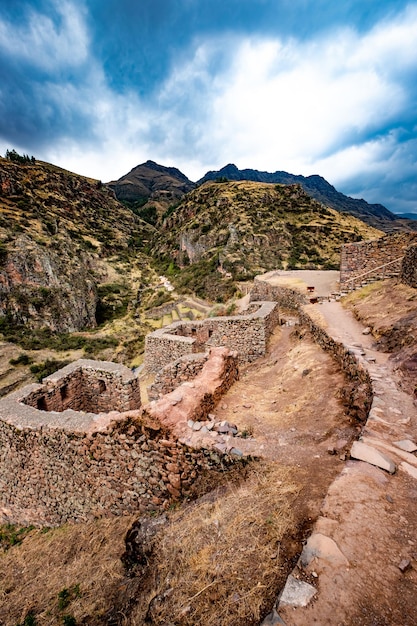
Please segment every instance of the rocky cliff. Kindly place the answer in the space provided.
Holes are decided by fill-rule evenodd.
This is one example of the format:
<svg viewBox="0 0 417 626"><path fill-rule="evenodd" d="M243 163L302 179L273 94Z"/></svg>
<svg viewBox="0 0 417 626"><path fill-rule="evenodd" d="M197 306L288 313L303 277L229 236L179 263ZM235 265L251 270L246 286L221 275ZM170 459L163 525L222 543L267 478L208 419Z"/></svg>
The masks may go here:
<svg viewBox="0 0 417 626"><path fill-rule="evenodd" d="M151 228L118 202L110 191L99 183L41 162L21 164L0 158L0 322L3 326L24 324L34 328L47 327L54 331L67 332L96 326L97 285L109 279L111 260L143 255L142 249L151 236Z"/></svg>

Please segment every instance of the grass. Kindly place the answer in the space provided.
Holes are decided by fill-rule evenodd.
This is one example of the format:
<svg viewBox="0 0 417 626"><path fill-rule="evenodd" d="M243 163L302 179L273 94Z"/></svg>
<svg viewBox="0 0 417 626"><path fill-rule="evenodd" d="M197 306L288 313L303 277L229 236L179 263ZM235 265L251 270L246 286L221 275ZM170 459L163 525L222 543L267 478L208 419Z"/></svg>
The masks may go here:
<svg viewBox="0 0 417 626"><path fill-rule="evenodd" d="M104 615L113 604L117 604L117 596L124 573L120 558L124 550L124 535L134 520L133 516L49 529L47 533L35 529L20 545L16 545L0 556L0 623L9 626L15 626L28 614L32 614L38 624L44 626L54 626L65 623L63 619L67 614L67 624L84 623L97 625L106 623Z"/></svg>
<svg viewBox="0 0 417 626"><path fill-rule="evenodd" d="M120 625L144 626L146 614L151 615L155 626L170 623L185 626L204 624L208 626L259 625L260 617L268 611L288 572L281 545L284 537L294 528L293 504L298 492L287 469L278 466L255 463L244 482L231 482L193 503L169 513L169 524L155 537L155 547L146 571L136 576L125 571L120 558L125 550L124 537L135 518L125 517L64 526L46 531L33 530L20 545L15 545L0 556L0 623L13 626L30 614L37 624L44 626L87 624L97 626L107 623L109 612L118 616Z"/></svg>
<svg viewBox="0 0 417 626"><path fill-rule="evenodd" d="M276 465L266 466L261 463L244 484L229 487L225 494L208 501L203 501L175 514L171 523L160 538L153 571L155 586L153 590L154 597L166 599L150 603L150 612L153 624L161 626L169 622L186 626L201 624L208 626L230 626L258 624L261 617L271 605L280 581L286 575L285 566L280 558L280 548L282 539L294 522L291 504L298 490L289 477L288 470ZM133 624L141 623L137 614L131 618Z"/></svg>

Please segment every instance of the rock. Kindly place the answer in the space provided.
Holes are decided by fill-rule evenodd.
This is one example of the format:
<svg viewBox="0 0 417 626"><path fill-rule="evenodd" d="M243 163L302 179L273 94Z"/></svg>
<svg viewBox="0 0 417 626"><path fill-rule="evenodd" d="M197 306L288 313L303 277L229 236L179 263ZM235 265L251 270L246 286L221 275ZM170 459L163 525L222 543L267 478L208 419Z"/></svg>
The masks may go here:
<svg viewBox="0 0 417 626"><path fill-rule="evenodd" d="M402 441L393 442L393 446L394 445L404 451L411 453L415 452L417 450L417 446L413 441L409 440L400 440Z"/></svg>
<svg viewBox="0 0 417 626"><path fill-rule="evenodd" d="M317 591L312 585L297 579L293 576L289 574L284 588L279 598L279 603L278 608L282 605L287 605L295 607L304 607L308 605L312 598L316 595Z"/></svg>
<svg viewBox="0 0 417 626"><path fill-rule="evenodd" d="M402 559L398 566L398 567L402 573L404 573L411 568L411 561L408 559Z"/></svg>
<svg viewBox="0 0 417 626"><path fill-rule="evenodd" d="M390 495L386 495L386 500L390 503L392 504L393 503L393 499Z"/></svg>
<svg viewBox="0 0 417 626"><path fill-rule="evenodd" d="M208 431L214 430L213 429L213 428L215 424L214 420L209 422L205 423L205 426Z"/></svg>
<svg viewBox="0 0 417 626"><path fill-rule="evenodd" d="M125 538L125 544L126 550L121 559L126 569L130 570L135 567L140 566L145 567L152 552L154 547L154 538L160 529L167 524L167 517L163 515L157 518L142 518L137 520L128 531Z"/></svg>
<svg viewBox="0 0 417 626"><path fill-rule="evenodd" d="M314 533L309 538L301 553L300 560L302 566L306 568L314 558L322 559L332 563L334 565L339 565L348 566L349 562L348 561L339 548L334 540L320 533Z"/></svg>
<svg viewBox="0 0 417 626"><path fill-rule="evenodd" d="M404 461L399 464L399 469L405 472L410 476L415 479L417 479L417 467L415 467L408 463Z"/></svg>
<svg viewBox="0 0 417 626"><path fill-rule="evenodd" d="M189 428L193 428L194 424L194 421L190 419L190 420L187 421L187 424Z"/></svg>
<svg viewBox="0 0 417 626"><path fill-rule="evenodd" d="M352 446L350 454L351 458L369 463L387 471L392 474L395 473L396 467L395 463L386 455L380 452L374 448L368 445L358 441L355 441Z"/></svg>
<svg viewBox="0 0 417 626"><path fill-rule="evenodd" d="M367 327L363 329L362 333L363 335L367 335L371 334L371 328L369 327Z"/></svg>
<svg viewBox="0 0 417 626"><path fill-rule="evenodd" d="M228 434L229 432L229 427L227 423L224 425L220 424L216 424L214 427L214 430L221 434Z"/></svg>
<svg viewBox="0 0 417 626"><path fill-rule="evenodd" d="M243 457L243 452L239 449L232 447L229 453L232 455L240 457Z"/></svg>
<svg viewBox="0 0 417 626"><path fill-rule="evenodd" d="M262 621L261 626L286 626L285 622L282 619L277 612L275 608L265 617L266 618Z"/></svg>
<svg viewBox="0 0 417 626"><path fill-rule="evenodd" d="M242 405L244 409L245 408L248 409L252 408L252 404L248 403L246 403Z"/></svg>
<svg viewBox="0 0 417 626"><path fill-rule="evenodd" d="M198 422L194 422L193 427L192 426L193 431L199 431L202 427L202 423L197 421Z"/></svg>

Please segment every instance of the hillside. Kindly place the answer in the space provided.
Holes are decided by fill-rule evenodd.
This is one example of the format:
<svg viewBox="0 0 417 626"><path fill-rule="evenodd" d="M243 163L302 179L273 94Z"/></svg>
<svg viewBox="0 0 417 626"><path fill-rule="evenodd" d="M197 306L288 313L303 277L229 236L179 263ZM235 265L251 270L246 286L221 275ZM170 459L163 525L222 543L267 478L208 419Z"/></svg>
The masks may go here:
<svg viewBox="0 0 417 626"><path fill-rule="evenodd" d="M0 272L0 311L3 323L26 324L32 327L46 326L55 331L66 332L95 326L99 284L107 282L114 271L108 266L111 260L117 263L135 254L144 261L143 247L149 239L152 229L114 199L112 193L98 182L65 171L45 163L38 162L23 165L0 159L0 241L1 249Z"/></svg>
<svg viewBox="0 0 417 626"><path fill-rule="evenodd" d="M209 171L197 184L223 178L230 180L244 180L267 183L290 184L299 184L314 199L340 212L346 212L374 227L386 232L391 232L398 229L414 229L415 225L404 221L398 222L398 217L380 204L369 204L365 200L351 198L338 191L322 177L317 175L305 177L301 175L295 175L282 171L272 173L250 169L239 170L234 164L230 164L217 171Z"/></svg>
<svg viewBox="0 0 417 626"><path fill-rule="evenodd" d="M326 207L311 198L299 185L281 185L239 181L217 183L207 182L188 194L177 208L165 218L160 232L153 245L154 253L167 263L171 262L182 268L182 272L173 279L179 287L217 298L232 296L236 281L249 280L256 274L276 268L323 269L338 269L340 245L344 243L381 236L380 232L368 226L355 218Z"/></svg>

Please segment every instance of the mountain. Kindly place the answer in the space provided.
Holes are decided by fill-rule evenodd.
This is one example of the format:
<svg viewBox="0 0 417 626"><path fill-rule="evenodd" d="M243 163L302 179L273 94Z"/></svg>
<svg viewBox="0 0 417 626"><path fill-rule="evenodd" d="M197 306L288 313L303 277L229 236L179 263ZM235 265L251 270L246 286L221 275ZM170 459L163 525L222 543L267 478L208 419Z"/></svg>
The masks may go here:
<svg viewBox="0 0 417 626"><path fill-rule="evenodd" d="M153 235L153 229L115 199L113 193L99 182L69 172L44 162L37 161L21 164L0 157L0 330L9 332L24 325L26 329L47 328L54 332L69 332L95 327L106 306L106 299L100 295L101 284L119 282L119 296L111 303L116 309L121 299L121 285L129 272L122 262L147 264L143 249ZM138 270L136 284L140 283L141 275Z"/></svg>
<svg viewBox="0 0 417 626"><path fill-rule="evenodd" d="M107 183L107 186L114 190L117 199L123 202L152 202L165 208L174 203L186 193L195 187L195 184L188 179L182 172L175 167L166 167L152 161L145 161L147 162L136 166L131 171L117 180Z"/></svg>
<svg viewBox="0 0 417 626"><path fill-rule="evenodd" d="M316 201L298 184L284 185L245 181L209 182L203 184L185 196L179 206L168 213L152 244L154 255L183 269L173 279L178 288L191 290L199 295L219 299L226 299L232 295L236 287L236 281L251 279L255 274L278 268L311 269L338 269L340 247L342 243L381 236L381 232L350 215L343 214Z"/></svg>
<svg viewBox="0 0 417 626"><path fill-rule="evenodd" d="M401 214L396 214L396 217L400 219L415 220L417 220L417 213L399 213Z"/></svg>
<svg viewBox="0 0 417 626"><path fill-rule="evenodd" d="M354 199L339 192L321 176L315 175L307 177L300 175L295 175L282 171L272 173L250 169L239 170L234 164L230 164L217 171L209 171L197 184L209 181L225 179L230 180L247 180L265 183L292 184L299 184L314 199L340 212L346 212L374 227L387 232L414 226L407 223L406 225L397 222L398 217L381 204L370 204L362 199Z"/></svg>

